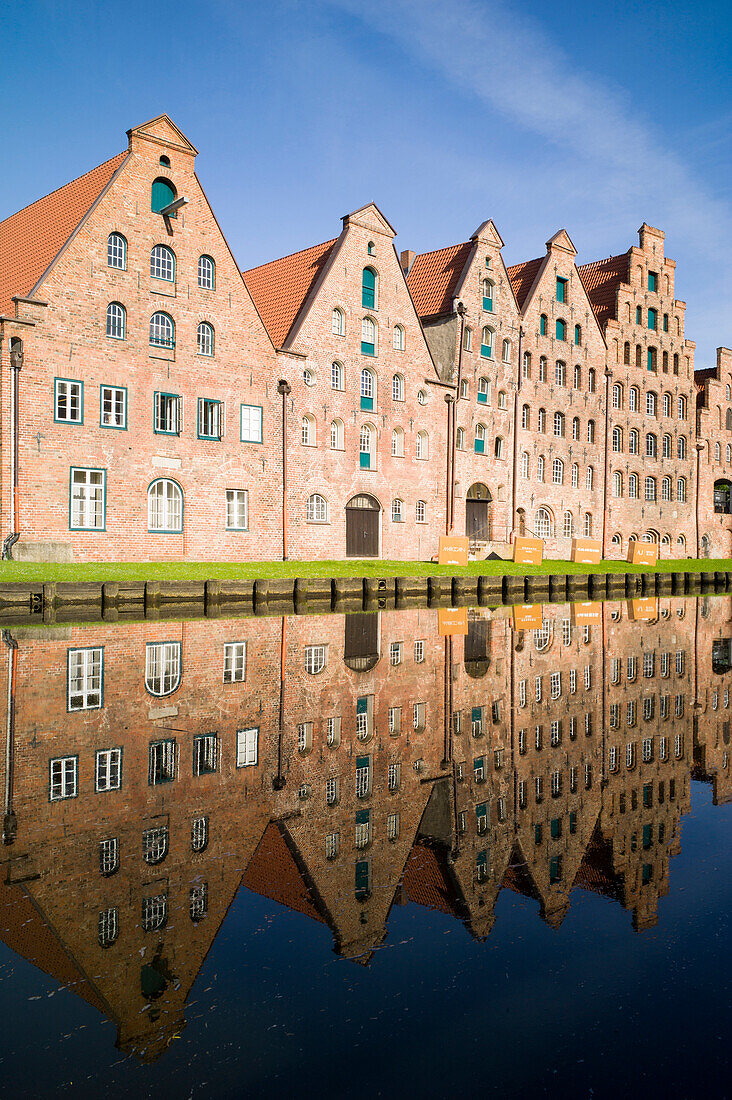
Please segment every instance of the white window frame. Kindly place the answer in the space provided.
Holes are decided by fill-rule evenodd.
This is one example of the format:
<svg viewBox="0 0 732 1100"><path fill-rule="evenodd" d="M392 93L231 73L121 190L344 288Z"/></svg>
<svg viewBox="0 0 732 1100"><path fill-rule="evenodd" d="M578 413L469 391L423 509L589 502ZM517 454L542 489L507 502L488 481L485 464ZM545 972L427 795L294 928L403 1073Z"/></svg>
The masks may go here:
<svg viewBox="0 0 732 1100"><path fill-rule="evenodd" d="M57 801L76 797L78 793L78 756L67 756L63 757L51 758L49 766L49 801Z"/></svg>
<svg viewBox="0 0 732 1100"><path fill-rule="evenodd" d="M67 710L72 711L91 709L100 709L103 704L103 647L91 647L89 648L69 649L67 659Z"/></svg>
<svg viewBox="0 0 732 1100"><path fill-rule="evenodd" d="M231 683L244 682L246 678L246 665L247 645L246 641L225 643L224 648L223 683Z"/></svg>
<svg viewBox="0 0 732 1100"><path fill-rule="evenodd" d="M236 755L236 768L257 766L258 761L258 743L259 727L252 727L237 730Z"/></svg>
<svg viewBox="0 0 732 1100"><path fill-rule="evenodd" d="M95 791L100 792L118 790L121 786L122 760L122 749L120 747L96 751L95 768Z"/></svg>

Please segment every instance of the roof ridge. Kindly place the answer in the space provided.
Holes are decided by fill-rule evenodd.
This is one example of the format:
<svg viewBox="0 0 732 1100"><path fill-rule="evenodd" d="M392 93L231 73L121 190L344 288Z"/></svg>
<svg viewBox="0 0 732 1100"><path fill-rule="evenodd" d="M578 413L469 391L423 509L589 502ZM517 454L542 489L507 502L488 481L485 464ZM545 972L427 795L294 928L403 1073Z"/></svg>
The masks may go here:
<svg viewBox="0 0 732 1100"><path fill-rule="evenodd" d="M40 196L32 202L10 214L0 222L0 228L8 221L20 214L31 209L32 207L49 198L68 187L82 180L86 177L110 164L119 158L126 157L129 151L124 150L104 161L45 194Z"/></svg>
<svg viewBox="0 0 732 1100"><path fill-rule="evenodd" d="M436 249L432 249L424 252L419 252L415 254L415 261L419 258L425 257L449 250L449 249L460 248L473 243L469 240L467 241L458 242L448 245L446 245Z"/></svg>
<svg viewBox="0 0 732 1100"><path fill-rule="evenodd" d="M247 274L261 269L268 266L303 254L317 248L323 248L334 245L341 235L331 239L311 245L280 257L276 257L263 263L247 269L241 269L241 273L245 276Z"/></svg>
<svg viewBox="0 0 732 1100"><path fill-rule="evenodd" d="M524 267L529 264L539 261L543 261L545 257L542 256L522 261L515 264L507 265L505 269L509 272L512 270L516 270L521 267Z"/></svg>
<svg viewBox="0 0 732 1100"><path fill-rule="evenodd" d="M623 259L627 259L629 253L625 252L623 253L610 255L602 259L590 261L581 264L577 264L578 269L582 268L586 268L598 265L604 264Z"/></svg>

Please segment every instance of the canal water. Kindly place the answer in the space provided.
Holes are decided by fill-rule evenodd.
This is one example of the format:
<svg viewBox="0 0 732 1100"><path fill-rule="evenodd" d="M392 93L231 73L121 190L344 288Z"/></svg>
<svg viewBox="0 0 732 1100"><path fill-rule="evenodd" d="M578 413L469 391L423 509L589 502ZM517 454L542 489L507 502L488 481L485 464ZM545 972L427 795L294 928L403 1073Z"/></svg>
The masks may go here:
<svg viewBox="0 0 732 1100"><path fill-rule="evenodd" d="M1 652L3 837L0 900L0 1074L2 1096L334 1096L729 1097L732 790L731 774L732 602L728 596L478 609L386 610L370 614L129 622L5 630Z"/></svg>

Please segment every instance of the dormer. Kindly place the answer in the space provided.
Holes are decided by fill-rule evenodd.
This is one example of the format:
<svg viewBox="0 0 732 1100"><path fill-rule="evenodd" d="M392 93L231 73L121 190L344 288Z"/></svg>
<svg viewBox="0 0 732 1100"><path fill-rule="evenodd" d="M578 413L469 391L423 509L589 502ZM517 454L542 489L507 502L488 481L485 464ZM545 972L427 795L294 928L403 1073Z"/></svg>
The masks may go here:
<svg viewBox="0 0 732 1100"><path fill-rule="evenodd" d="M571 257L573 262L577 255L577 251L566 230L561 229L546 242L547 254L557 253Z"/></svg>

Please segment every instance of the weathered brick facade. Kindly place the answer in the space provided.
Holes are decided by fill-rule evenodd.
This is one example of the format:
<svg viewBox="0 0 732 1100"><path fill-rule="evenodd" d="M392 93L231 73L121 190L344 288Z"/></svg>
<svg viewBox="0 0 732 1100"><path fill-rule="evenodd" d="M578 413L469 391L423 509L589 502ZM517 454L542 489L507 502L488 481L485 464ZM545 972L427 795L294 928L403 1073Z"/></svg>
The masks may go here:
<svg viewBox="0 0 732 1100"><path fill-rule="evenodd" d="M720 460L706 447L707 464L729 463L720 420L695 426L694 344L684 336L685 304L676 297L675 262L665 257L663 232L643 224L638 248L577 268L575 247L564 229L550 238L545 256L505 269L502 237L489 219L466 242L430 253L395 255L393 228L373 203L345 216L339 237L241 274L193 170L197 152L166 115L129 131L129 149L0 224L0 525L5 539L19 527L15 556L91 560L175 560L375 557L430 560L442 533L469 534L474 556L505 552L516 532L540 533L550 556L568 556L571 533L603 539L606 556L625 556L630 537L659 541L662 556L694 556L702 534L708 553L730 554L724 521L715 519L708 487L698 489L696 444L723 444ZM17 464L14 448L15 405L19 411Z"/></svg>

